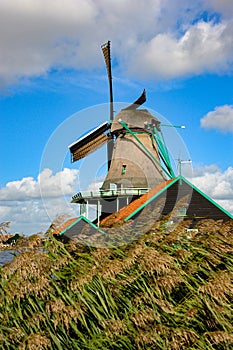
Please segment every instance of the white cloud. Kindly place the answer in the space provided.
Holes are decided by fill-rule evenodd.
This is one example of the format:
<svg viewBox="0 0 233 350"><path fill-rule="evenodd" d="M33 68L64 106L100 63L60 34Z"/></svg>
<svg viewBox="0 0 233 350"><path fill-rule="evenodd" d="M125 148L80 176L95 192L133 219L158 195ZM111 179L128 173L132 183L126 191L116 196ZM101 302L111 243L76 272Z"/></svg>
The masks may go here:
<svg viewBox="0 0 233 350"><path fill-rule="evenodd" d="M120 68L142 78L149 77L171 78L206 72L218 72L224 70L229 70L232 62L232 22L231 17L226 16L228 6L226 0L222 6L218 6L216 1L212 7L209 2L187 0L185 4L177 0L143 0L137 1L137 7L134 0L122 0L114 1L100 0L96 1L92 0L52 0L45 2L41 0L18 0L12 1L0 0L0 85L12 84L22 78L45 75L52 69L74 68L79 69L89 69L103 66L103 59L101 55L100 45L109 39L113 42L114 56L118 60ZM208 9L212 11L220 11L224 16L219 23L200 21L201 13Z"/></svg>
<svg viewBox="0 0 233 350"><path fill-rule="evenodd" d="M201 120L201 125L203 128L210 129L216 129L225 132L233 132L233 106L231 105L223 105L225 106L220 106L215 108L214 111L211 111L206 114Z"/></svg>
<svg viewBox="0 0 233 350"><path fill-rule="evenodd" d="M11 232L21 232L25 234L30 234L41 231L43 225L46 229L57 215L65 214L73 216L78 216L78 206L70 203L71 196L75 193L76 180L78 172L77 170L64 168L66 169L53 175L51 170L46 169L39 175L37 181L31 177L24 178L20 180L7 183L5 187L0 189L0 213L1 221L11 221Z"/></svg>
<svg viewBox="0 0 233 350"><path fill-rule="evenodd" d="M221 206L221 207L225 209L233 215L233 200L221 200L219 199L215 201Z"/></svg>
<svg viewBox="0 0 233 350"><path fill-rule="evenodd" d="M84 57L81 57L83 52L88 66L90 57L94 62L94 55L89 55L83 49L88 41L91 33L88 29L89 25L94 22L95 14L95 6L92 1L76 0L52 0L46 3L42 0L17 0L10 2L6 0L2 0L0 4L0 43L1 50L0 59L1 63L0 68L0 74L3 80L9 80L13 81L18 76L29 76L46 74L53 66L57 67L61 66L66 67L74 66L75 62L81 67L84 63ZM92 43L89 49L89 54L92 52Z"/></svg>
<svg viewBox="0 0 233 350"><path fill-rule="evenodd" d="M57 197L63 195L70 195L74 193L74 186L75 186L78 173L78 170L65 168L64 170L53 175L51 170L50 169L46 169L42 171L42 172L38 177L38 184L39 184L42 197Z"/></svg>
<svg viewBox="0 0 233 350"><path fill-rule="evenodd" d="M221 171L216 165L211 165L209 166L194 168L193 176L190 180L192 183L218 203L224 208L233 214L233 167L228 167L225 171Z"/></svg>
<svg viewBox="0 0 233 350"><path fill-rule="evenodd" d="M99 182L94 182L89 185L88 186L87 190L90 191L99 191L99 190L101 187L103 183L103 181Z"/></svg>
<svg viewBox="0 0 233 350"><path fill-rule="evenodd" d="M45 169L41 172L36 180L31 177L27 177L20 180L14 181L7 183L5 187L0 189L0 196L1 200L24 200L29 198L33 198L37 199L42 197L45 198L55 197L59 197L63 195L69 195L73 193L74 187L78 172L78 170L65 168L64 170L53 175L51 169Z"/></svg>
<svg viewBox="0 0 233 350"><path fill-rule="evenodd" d="M88 184L87 191L99 191L99 190L102 186L106 176L106 174L99 176L97 176Z"/></svg>
<svg viewBox="0 0 233 350"><path fill-rule="evenodd" d="M138 71L143 76L150 78L158 77L171 78L176 78L182 76L207 72L214 72L223 70L231 67L227 65L228 60L232 60L232 51L233 39L231 34L232 30L232 24L221 23L217 24L210 22L201 21L196 24L189 27L181 37L177 37L176 33L162 33L157 35L147 43L143 43L135 50L135 58L131 58L131 70L134 72Z"/></svg>

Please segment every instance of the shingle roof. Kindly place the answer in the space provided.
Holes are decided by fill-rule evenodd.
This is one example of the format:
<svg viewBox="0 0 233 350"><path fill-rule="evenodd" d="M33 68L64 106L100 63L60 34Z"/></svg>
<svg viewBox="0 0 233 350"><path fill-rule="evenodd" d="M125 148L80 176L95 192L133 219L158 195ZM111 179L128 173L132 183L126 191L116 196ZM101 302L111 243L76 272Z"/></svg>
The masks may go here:
<svg viewBox="0 0 233 350"><path fill-rule="evenodd" d="M173 179L162 182L153 188L148 192L140 197L136 199L126 206L122 208L117 212L112 214L101 220L100 225L103 226L107 226L107 225L119 222L125 219L139 208L148 200L158 193L174 180L175 179Z"/></svg>

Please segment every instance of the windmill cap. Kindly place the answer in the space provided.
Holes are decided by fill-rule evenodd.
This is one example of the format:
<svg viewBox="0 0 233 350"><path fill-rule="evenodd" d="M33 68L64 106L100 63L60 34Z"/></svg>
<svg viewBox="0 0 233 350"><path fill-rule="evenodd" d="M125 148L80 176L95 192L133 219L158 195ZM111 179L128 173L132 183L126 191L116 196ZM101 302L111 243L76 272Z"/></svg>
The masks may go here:
<svg viewBox="0 0 233 350"><path fill-rule="evenodd" d="M122 125L119 123L122 121L127 124L129 128L140 128L144 129L145 128L145 124L154 124L159 127L160 121L151 114L148 110L144 109L131 110L123 109L116 116L113 121L111 125L111 132L114 132L122 129Z"/></svg>

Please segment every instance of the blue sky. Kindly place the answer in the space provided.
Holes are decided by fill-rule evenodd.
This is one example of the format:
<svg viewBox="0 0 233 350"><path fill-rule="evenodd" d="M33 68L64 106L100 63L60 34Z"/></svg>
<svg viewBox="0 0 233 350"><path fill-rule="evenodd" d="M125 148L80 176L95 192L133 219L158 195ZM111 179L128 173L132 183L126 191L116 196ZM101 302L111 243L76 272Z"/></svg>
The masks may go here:
<svg viewBox="0 0 233 350"><path fill-rule="evenodd" d="M193 172L191 181L233 214L233 69L233 2L226 0L179 1L157 0L137 0L137 7L134 0L115 1L53 0L46 3L42 0L0 0L0 112L1 124L0 221L11 221L11 231L29 234L46 228L56 215L67 212L76 215L76 209L69 204L70 197L81 188L93 186L104 169L105 149L99 151L83 162L70 164L67 146L85 131L108 119L108 85L105 66L100 46L110 39L112 47L113 81L115 107L116 113L123 103L132 103L146 87L147 99L145 107L157 112L172 124L187 126L184 131L176 131L183 139L186 152L174 150L173 159L191 157ZM41 200L40 185L43 181L46 185Z"/></svg>

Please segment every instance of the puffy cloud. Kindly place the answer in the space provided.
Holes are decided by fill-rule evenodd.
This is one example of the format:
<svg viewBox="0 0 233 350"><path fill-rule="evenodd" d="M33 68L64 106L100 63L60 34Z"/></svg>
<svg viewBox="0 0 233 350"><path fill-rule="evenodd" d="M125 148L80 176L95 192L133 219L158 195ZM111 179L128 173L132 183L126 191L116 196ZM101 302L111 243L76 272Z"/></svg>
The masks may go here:
<svg viewBox="0 0 233 350"><path fill-rule="evenodd" d="M94 182L89 185L87 190L90 191L94 191L92 192L96 191L100 191L98 190L100 189L102 184L103 184L103 181L99 182Z"/></svg>
<svg viewBox="0 0 233 350"><path fill-rule="evenodd" d="M57 215L67 214L65 215L77 216L79 211L77 206L70 203L71 196L75 193L76 180L78 171L76 170L64 168L66 169L53 175L51 169L46 169L39 175L37 181L31 177L24 178L20 180L7 183L5 187L0 189L0 215L2 221L11 221L11 232L21 232L25 234L30 234L41 231L42 226L46 229Z"/></svg>
<svg viewBox="0 0 233 350"><path fill-rule="evenodd" d="M131 59L131 71L138 72L144 77L151 78L157 77L172 78L194 74L199 74L205 72L221 71L223 68L227 68L227 61L232 59L232 47L233 41L231 33L232 31L232 23L218 23L201 21L196 24L189 27L180 38L173 33L161 33L155 36L149 42L141 44L135 51L135 57Z"/></svg>
<svg viewBox="0 0 233 350"><path fill-rule="evenodd" d="M215 201L222 207L227 210L233 215L233 200L221 200L219 199Z"/></svg>
<svg viewBox="0 0 233 350"><path fill-rule="evenodd" d="M75 186L78 173L78 170L65 168L64 170L53 175L51 170L50 169L46 169L42 171L42 172L38 177L38 184L39 184L42 197L57 197L63 195L70 195L74 193L74 188Z"/></svg>
<svg viewBox="0 0 233 350"><path fill-rule="evenodd" d="M194 168L193 176L190 180L192 183L222 206L227 210L233 214L233 167L228 167L225 171L221 171L216 165L211 165L209 166Z"/></svg>
<svg viewBox="0 0 233 350"><path fill-rule="evenodd" d="M95 6L92 1L76 0L67 0L64 4L64 0L51 0L45 4L43 0L17 0L13 2L3 0L0 4L0 29L1 52L0 57L1 62L0 69L0 75L2 80L14 81L19 76L34 76L46 74L53 67L69 67L75 65L75 62L82 66L84 62L83 54L88 65L88 58L91 57L94 61L94 55L90 53L92 52L91 43L88 55L85 49L86 45L85 40L89 42L89 38L91 33L88 29L88 25L94 21L95 13Z"/></svg>
<svg viewBox="0 0 233 350"><path fill-rule="evenodd" d="M103 29L106 30L104 23L108 24L107 15L104 10L109 8L103 1L97 6L94 1L74 0L67 0L64 4L64 0L51 0L45 4L43 0L18 0L11 2L2 0L0 6L1 19L0 23L1 61L0 72L2 80L12 80L18 76L29 76L46 74L52 68L70 67L87 68L95 66L97 62L100 62L100 57L96 58L96 52L98 52L101 41L100 37ZM102 12L101 3L104 7Z"/></svg>
<svg viewBox="0 0 233 350"><path fill-rule="evenodd" d="M105 173L104 175L98 176L97 176L88 184L87 191L99 191L99 190L102 186L105 179Z"/></svg>
<svg viewBox="0 0 233 350"><path fill-rule="evenodd" d="M225 132L233 132L233 106L231 105L223 105L225 106L220 106L215 108L214 111L211 111L206 114L201 120L201 125L203 128L210 129L216 129Z"/></svg>
<svg viewBox="0 0 233 350"><path fill-rule="evenodd" d="M37 199L43 197L45 198L50 197L58 197L64 195L69 195L73 193L76 179L77 178L78 170L65 168L64 170L53 175L51 169L44 169L39 175L37 180L31 177L27 177L20 180L14 181L7 183L5 187L0 189L0 196L1 200L8 200L6 201L15 200L25 200L29 198L33 198Z"/></svg>
<svg viewBox="0 0 233 350"><path fill-rule="evenodd" d="M207 71L218 71L230 69L230 64L232 60L232 22L231 17L225 16L227 12L227 3L221 6L213 6L208 2L187 0L184 4L177 0L172 1L164 0L139 0L136 7L134 1L128 0L111 2L104 0L95 1L91 0L51 0L45 4L44 0L17 0L13 1L1 0L0 5L0 85L12 84L21 78L45 75L52 69L74 68L79 69L89 69L99 67L103 62L99 46L110 38L114 44L114 56L118 61L120 68L142 78L149 77L172 78L192 74L197 74ZM216 10L223 13L225 17L219 22L204 22L200 19L203 12L209 9L213 15Z"/></svg>
<svg viewBox="0 0 233 350"><path fill-rule="evenodd" d="M47 198L46 203L41 199L27 199L23 201L14 201L6 202L8 201L0 202L0 211L1 221L10 221L10 229L9 231L13 233L18 232L22 233L26 235L30 235L47 229L51 223L57 216L62 215L74 217L78 216L79 214L78 206L69 203L70 198Z"/></svg>

